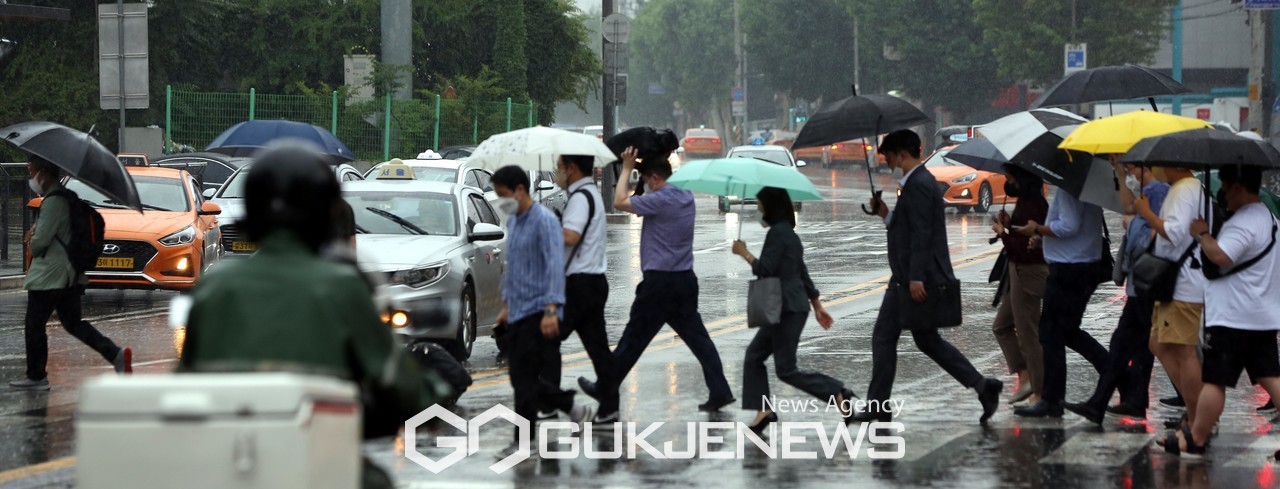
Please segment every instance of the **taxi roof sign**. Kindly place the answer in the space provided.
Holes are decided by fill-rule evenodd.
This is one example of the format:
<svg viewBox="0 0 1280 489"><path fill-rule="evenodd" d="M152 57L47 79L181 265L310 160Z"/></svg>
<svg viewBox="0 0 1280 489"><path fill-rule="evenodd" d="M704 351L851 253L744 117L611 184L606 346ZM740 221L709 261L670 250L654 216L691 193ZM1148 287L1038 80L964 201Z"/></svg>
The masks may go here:
<svg viewBox="0 0 1280 489"><path fill-rule="evenodd" d="M441 155L432 150L428 149L417 156L417 159L422 160L439 160L443 159Z"/></svg>
<svg viewBox="0 0 1280 489"><path fill-rule="evenodd" d="M414 176L412 168L404 164L402 160L398 159L393 159L382 166L376 179L379 180L413 180Z"/></svg>

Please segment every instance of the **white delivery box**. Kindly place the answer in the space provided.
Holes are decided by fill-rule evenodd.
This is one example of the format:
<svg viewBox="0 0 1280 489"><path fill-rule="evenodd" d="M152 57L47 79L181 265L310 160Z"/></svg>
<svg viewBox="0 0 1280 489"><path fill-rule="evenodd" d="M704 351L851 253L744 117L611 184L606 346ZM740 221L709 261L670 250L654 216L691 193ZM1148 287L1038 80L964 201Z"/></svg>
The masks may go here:
<svg viewBox="0 0 1280 489"><path fill-rule="evenodd" d="M354 384L333 378L277 373L252 373L244 374L200 374L101 376L83 385L75 419L77 487L84 489L258 488L285 489L357 489L360 475L361 414Z"/></svg>

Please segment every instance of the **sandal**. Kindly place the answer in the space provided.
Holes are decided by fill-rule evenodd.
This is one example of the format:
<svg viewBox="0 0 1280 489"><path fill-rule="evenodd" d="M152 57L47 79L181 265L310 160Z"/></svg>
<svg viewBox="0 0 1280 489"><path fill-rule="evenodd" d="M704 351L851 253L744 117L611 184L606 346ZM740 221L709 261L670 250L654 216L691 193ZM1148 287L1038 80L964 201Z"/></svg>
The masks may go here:
<svg viewBox="0 0 1280 489"><path fill-rule="evenodd" d="M1170 430L1179 430L1185 428L1189 428L1190 424L1188 416L1186 413L1183 413L1179 419L1175 420L1169 419L1164 422L1165 427Z"/></svg>
<svg viewBox="0 0 1280 489"><path fill-rule="evenodd" d="M1161 444L1167 453L1184 458L1193 459L1200 459L1204 457L1205 451L1207 444L1198 446L1194 444L1194 438L1189 428L1184 427L1178 431L1170 432L1166 437ZM1186 445L1185 449L1180 445ZM1180 433L1182 437L1177 437Z"/></svg>

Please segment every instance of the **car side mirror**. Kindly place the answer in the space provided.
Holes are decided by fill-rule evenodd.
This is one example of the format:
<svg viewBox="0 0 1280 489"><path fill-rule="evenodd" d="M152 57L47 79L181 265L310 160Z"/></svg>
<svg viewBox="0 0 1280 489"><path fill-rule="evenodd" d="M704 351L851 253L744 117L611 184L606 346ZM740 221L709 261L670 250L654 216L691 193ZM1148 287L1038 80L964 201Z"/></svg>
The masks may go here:
<svg viewBox="0 0 1280 489"><path fill-rule="evenodd" d="M216 193L217 189L215 188L207 188L202 191L202 198L209 199L213 198Z"/></svg>
<svg viewBox="0 0 1280 489"><path fill-rule="evenodd" d="M553 182L543 180L538 182L536 189L539 191L546 191L553 190L557 188Z"/></svg>
<svg viewBox="0 0 1280 489"><path fill-rule="evenodd" d="M204 202L201 206L200 210L198 211L198 215L206 216L209 215L217 215L221 214L222 210L218 204L211 202Z"/></svg>
<svg viewBox="0 0 1280 489"><path fill-rule="evenodd" d="M484 241L494 241L503 239L505 235L504 231L499 226L489 223L477 223L472 229L468 235L469 242Z"/></svg>
<svg viewBox="0 0 1280 489"><path fill-rule="evenodd" d="M803 160L800 160L796 161L796 167L806 167L808 163Z"/></svg>
<svg viewBox="0 0 1280 489"><path fill-rule="evenodd" d="M491 185L486 185L483 189L484 192L489 192L494 191L494 189L493 185L489 184Z"/></svg>

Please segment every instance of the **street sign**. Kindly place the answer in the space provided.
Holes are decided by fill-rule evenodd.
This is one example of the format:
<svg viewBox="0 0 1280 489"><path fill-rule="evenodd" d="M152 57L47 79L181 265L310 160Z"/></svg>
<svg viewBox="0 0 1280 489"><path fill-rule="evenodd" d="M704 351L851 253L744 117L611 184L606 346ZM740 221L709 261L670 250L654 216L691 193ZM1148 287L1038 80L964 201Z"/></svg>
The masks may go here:
<svg viewBox="0 0 1280 489"><path fill-rule="evenodd" d="M626 105L628 84L628 75L624 74L607 74L605 77L604 95L606 100L613 100L615 106L622 106Z"/></svg>
<svg viewBox="0 0 1280 489"><path fill-rule="evenodd" d="M732 91L732 101L744 101L746 93L744 87L735 87Z"/></svg>
<svg viewBox="0 0 1280 489"><path fill-rule="evenodd" d="M603 61L605 72L614 73L625 73L628 71L629 55L629 44L613 43L604 51L604 57Z"/></svg>
<svg viewBox="0 0 1280 489"><path fill-rule="evenodd" d="M1067 44L1064 47L1064 75L1069 75L1073 73L1087 69L1087 44L1083 43L1077 45Z"/></svg>
<svg viewBox="0 0 1280 489"><path fill-rule="evenodd" d="M1196 111L1196 118L1202 120L1208 120L1211 116L1211 110L1207 108L1197 108Z"/></svg>
<svg viewBox="0 0 1280 489"><path fill-rule="evenodd" d="M147 6L143 3L123 4L124 33L122 50L119 24L121 15L116 3L99 4L98 13L99 75L101 108L107 110L120 109L121 89L121 60L123 56L125 109L145 109L149 107L148 28L147 19Z"/></svg>
<svg viewBox="0 0 1280 489"><path fill-rule="evenodd" d="M740 101L736 100L732 102L732 117L746 117L746 105L745 101Z"/></svg>
<svg viewBox="0 0 1280 489"><path fill-rule="evenodd" d="M1244 3L1246 9L1271 10L1280 9L1280 0L1245 0Z"/></svg>
<svg viewBox="0 0 1280 489"><path fill-rule="evenodd" d="M631 28L630 19L622 13L614 13L604 18L603 35L605 40L611 43L627 43Z"/></svg>

